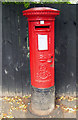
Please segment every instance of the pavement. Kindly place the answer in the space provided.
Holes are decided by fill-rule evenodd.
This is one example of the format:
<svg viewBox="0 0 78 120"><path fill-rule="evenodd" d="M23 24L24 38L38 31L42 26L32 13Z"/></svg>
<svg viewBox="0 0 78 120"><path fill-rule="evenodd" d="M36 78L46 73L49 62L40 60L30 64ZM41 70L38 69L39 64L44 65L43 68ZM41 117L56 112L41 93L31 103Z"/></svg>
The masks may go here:
<svg viewBox="0 0 78 120"><path fill-rule="evenodd" d="M0 109L1 113L0 111L0 119L5 118L76 118L76 114L78 110L78 105L76 105L76 104L78 100L78 98L74 97L65 96L57 97L56 96L55 104L55 108L49 115L45 116L39 116L32 114L29 110L29 106L31 102L31 95L27 95L29 96L21 96L23 97L17 96L13 96L9 97L11 96L7 97L7 96L0 97L0 103L2 106Z"/></svg>

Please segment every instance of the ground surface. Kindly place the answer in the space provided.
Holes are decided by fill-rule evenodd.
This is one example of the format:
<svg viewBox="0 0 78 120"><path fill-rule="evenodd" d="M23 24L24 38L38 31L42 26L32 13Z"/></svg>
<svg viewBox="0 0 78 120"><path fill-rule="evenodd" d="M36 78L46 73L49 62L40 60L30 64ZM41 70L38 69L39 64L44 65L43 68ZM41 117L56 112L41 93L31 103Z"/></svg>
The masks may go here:
<svg viewBox="0 0 78 120"><path fill-rule="evenodd" d="M2 109L0 109L1 110L0 119L3 118L76 118L76 113L78 109L78 106L76 104L76 99L78 102L77 98L73 97L63 97L65 96L57 97L56 100L56 104L55 108L51 113L50 115L42 117L34 115L28 110L28 106L30 105L30 101L31 95L27 96L20 97L18 96L12 97L1 97L0 99L0 103L2 103Z"/></svg>

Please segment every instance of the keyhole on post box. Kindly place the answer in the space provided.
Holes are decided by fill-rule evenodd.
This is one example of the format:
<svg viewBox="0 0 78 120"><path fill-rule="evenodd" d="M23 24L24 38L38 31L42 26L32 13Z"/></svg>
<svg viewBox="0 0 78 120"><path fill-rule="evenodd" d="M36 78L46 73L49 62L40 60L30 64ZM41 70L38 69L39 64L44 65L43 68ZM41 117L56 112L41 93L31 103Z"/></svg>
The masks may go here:
<svg viewBox="0 0 78 120"><path fill-rule="evenodd" d="M53 64L53 56L51 56L51 60Z"/></svg>
<svg viewBox="0 0 78 120"><path fill-rule="evenodd" d="M53 56L50 57L52 58L49 58L47 62L50 63L52 63L54 61L52 60Z"/></svg>
<svg viewBox="0 0 78 120"><path fill-rule="evenodd" d="M51 63L50 67L54 67L54 63L52 59L53 59L53 56L51 56L52 64Z"/></svg>

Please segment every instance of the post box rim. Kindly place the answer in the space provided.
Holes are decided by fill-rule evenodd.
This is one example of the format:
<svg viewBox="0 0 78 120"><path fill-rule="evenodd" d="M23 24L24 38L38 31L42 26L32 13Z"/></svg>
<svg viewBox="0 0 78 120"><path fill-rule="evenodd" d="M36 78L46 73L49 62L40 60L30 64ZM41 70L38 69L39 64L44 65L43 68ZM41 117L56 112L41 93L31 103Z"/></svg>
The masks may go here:
<svg viewBox="0 0 78 120"><path fill-rule="evenodd" d="M37 15L56 15L54 16L59 15L60 11L56 9L47 7L34 7L36 8L31 8L23 11L23 15L25 16L28 15L26 16Z"/></svg>
<svg viewBox="0 0 78 120"><path fill-rule="evenodd" d="M49 11L60 12L59 10L53 8L47 7L34 7L36 8L31 8L23 11L23 13L29 11L33 12L34 11Z"/></svg>

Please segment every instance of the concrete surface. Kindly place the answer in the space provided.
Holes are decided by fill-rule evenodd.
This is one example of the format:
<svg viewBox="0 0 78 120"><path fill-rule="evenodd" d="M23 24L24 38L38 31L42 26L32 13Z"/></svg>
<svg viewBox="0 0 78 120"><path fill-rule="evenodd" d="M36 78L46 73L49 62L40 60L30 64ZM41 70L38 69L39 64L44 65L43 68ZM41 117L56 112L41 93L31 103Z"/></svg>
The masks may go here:
<svg viewBox="0 0 78 120"><path fill-rule="evenodd" d="M45 116L37 116L31 113L28 108L29 108L30 102L30 100L31 96L29 95L30 96L26 96L18 97L20 96L10 97L4 97L0 98L0 101L2 101L2 111L0 115L0 119L3 118L76 118L76 113L78 109L76 105L76 101L78 98L77 98L69 97L71 98L65 97L63 96L59 98L60 97L56 98L56 104L55 109L49 114L51 115Z"/></svg>

